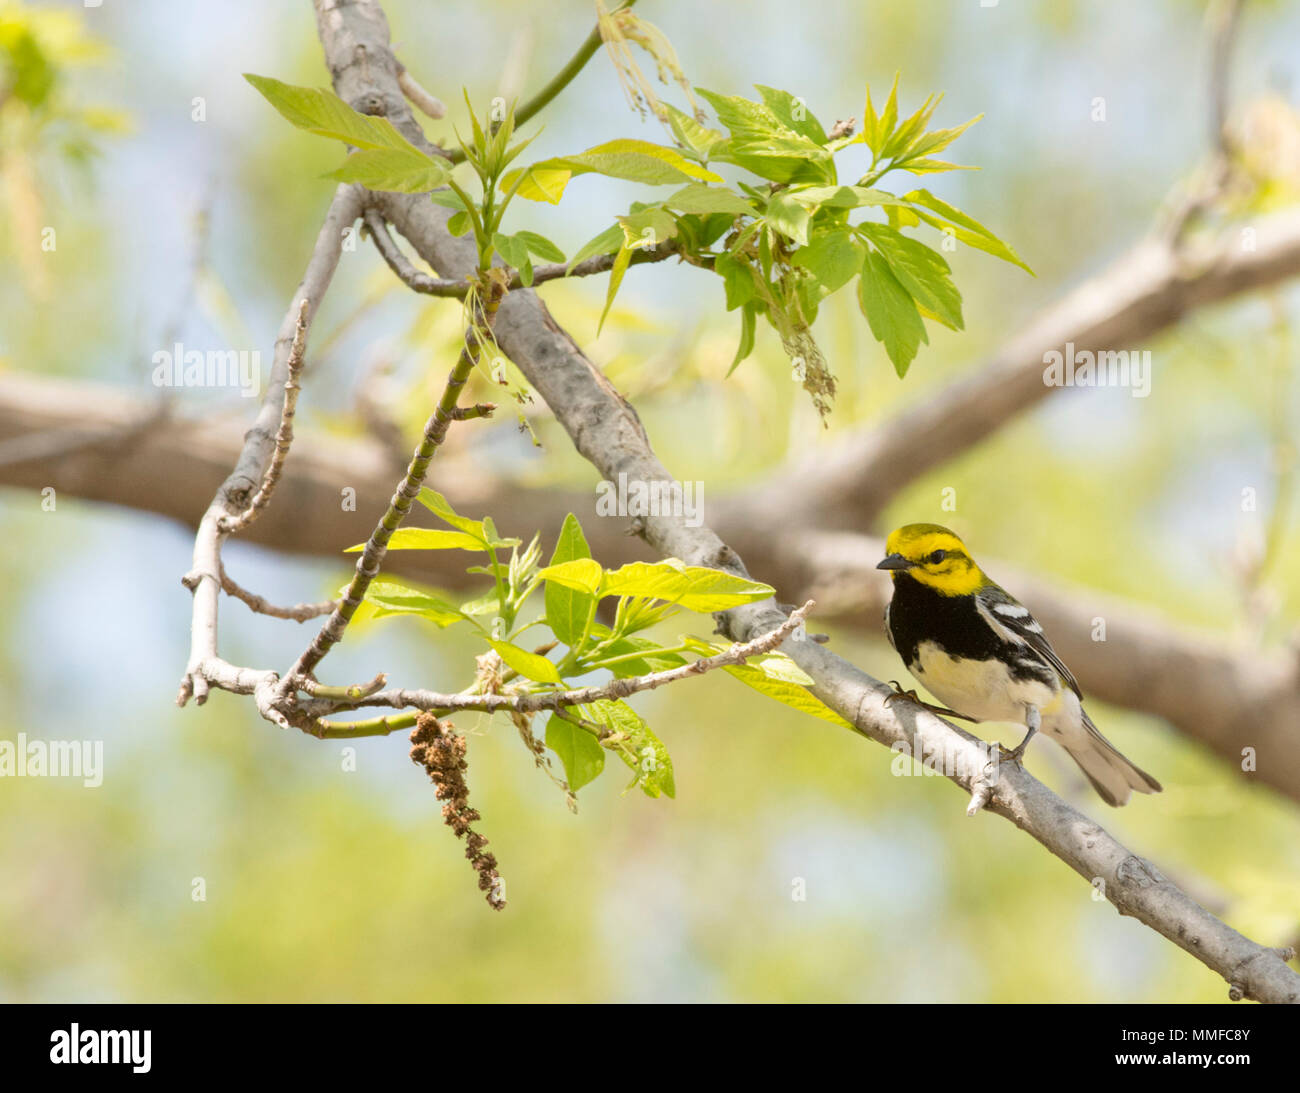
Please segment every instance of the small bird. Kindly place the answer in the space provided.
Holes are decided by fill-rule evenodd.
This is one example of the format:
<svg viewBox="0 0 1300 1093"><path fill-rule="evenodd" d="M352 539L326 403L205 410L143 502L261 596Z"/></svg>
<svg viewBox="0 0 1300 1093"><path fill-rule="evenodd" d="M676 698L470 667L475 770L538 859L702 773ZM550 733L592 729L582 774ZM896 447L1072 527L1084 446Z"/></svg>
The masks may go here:
<svg viewBox="0 0 1300 1093"><path fill-rule="evenodd" d="M902 525L887 538L886 556L876 567L890 571L895 591L885 613L886 634L914 678L952 710L942 710L972 721L1002 721L1024 724L1028 730L1020 745L1004 754L1019 763L1031 738L1041 729L1072 756L1103 800L1116 807L1126 804L1132 792L1160 793L1160 784L1125 757L1099 732L1082 707L1080 687L1026 607L1009 595L979 568L960 539L951 531L934 523ZM914 691L899 693L917 701Z"/></svg>

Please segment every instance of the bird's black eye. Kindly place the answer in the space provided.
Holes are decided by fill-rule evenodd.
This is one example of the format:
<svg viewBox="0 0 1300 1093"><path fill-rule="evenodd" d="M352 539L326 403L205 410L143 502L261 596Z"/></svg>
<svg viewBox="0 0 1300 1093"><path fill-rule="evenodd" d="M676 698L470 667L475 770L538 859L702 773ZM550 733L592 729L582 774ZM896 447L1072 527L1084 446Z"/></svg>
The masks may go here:
<svg viewBox="0 0 1300 1093"><path fill-rule="evenodd" d="M928 563L933 564L938 564L945 560L947 553L945 550L940 549L930 553L927 558Z"/></svg>

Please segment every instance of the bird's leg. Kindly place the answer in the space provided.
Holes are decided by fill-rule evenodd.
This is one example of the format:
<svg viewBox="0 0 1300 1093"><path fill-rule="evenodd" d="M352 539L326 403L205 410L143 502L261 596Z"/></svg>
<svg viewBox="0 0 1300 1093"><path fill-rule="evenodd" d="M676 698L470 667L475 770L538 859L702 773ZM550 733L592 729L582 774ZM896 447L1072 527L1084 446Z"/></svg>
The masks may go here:
<svg viewBox="0 0 1300 1093"><path fill-rule="evenodd" d="M978 723L980 719L961 714L948 708L927 703L920 699L915 690L904 691L897 680L889 680L895 692L884 699L884 705L888 707L894 701L900 698L905 698L917 705L937 715L957 718L969 721L973 723Z"/></svg>
<svg viewBox="0 0 1300 1093"><path fill-rule="evenodd" d="M999 747L1003 757L1019 765L1028 744L1041 726L1041 716L1037 706L1027 705L1025 722L1028 730L1021 742L1015 749L1008 749L1001 745Z"/></svg>

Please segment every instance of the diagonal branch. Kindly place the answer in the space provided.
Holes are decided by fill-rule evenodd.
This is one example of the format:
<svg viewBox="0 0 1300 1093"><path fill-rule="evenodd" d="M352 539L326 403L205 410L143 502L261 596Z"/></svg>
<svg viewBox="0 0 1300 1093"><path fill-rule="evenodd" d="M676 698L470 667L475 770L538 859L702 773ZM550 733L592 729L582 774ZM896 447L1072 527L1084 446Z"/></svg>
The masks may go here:
<svg viewBox="0 0 1300 1093"><path fill-rule="evenodd" d="M459 397L480 356L484 335L491 327L504 291L505 277L489 278L480 303L475 304L459 357L447 380L441 399L427 422L420 442L386 512L369 537L346 591L324 625L284 678L281 693L285 697L291 694L342 637L371 583L378 574L392 536L402 524L419 493L433 457L443 442L453 420L463 419L469 414L458 409ZM488 416L491 407L475 407L478 417Z"/></svg>

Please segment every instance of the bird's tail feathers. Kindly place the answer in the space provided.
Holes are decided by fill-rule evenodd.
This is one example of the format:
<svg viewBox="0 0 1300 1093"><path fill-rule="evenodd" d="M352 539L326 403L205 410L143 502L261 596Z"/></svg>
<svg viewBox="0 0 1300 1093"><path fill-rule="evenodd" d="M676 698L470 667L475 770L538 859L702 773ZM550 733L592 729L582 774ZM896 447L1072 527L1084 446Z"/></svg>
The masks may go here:
<svg viewBox="0 0 1300 1093"><path fill-rule="evenodd" d="M1117 750L1100 732L1084 711L1082 720L1087 734L1062 744L1083 771L1094 788L1107 804L1118 808L1127 803L1132 791L1147 793L1161 792L1162 787L1158 781L1138 767Z"/></svg>

